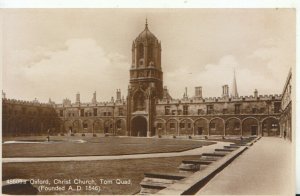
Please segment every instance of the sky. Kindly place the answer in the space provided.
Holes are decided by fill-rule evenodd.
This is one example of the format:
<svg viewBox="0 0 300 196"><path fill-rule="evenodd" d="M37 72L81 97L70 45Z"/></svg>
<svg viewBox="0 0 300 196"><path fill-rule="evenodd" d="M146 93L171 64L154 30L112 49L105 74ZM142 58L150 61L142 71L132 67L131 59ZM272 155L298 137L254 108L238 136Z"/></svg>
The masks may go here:
<svg viewBox="0 0 300 196"><path fill-rule="evenodd" d="M190 97L194 96L194 87L202 85L203 97L222 96L222 85L228 84L230 92L235 69L238 92L240 96L250 96L256 88L259 94L281 94L283 89L289 69L295 67L296 57L296 13L295 9L7 9L2 11L2 50L2 78L3 88L7 98L11 98L23 100L32 100L36 98L41 102L48 102L49 97L57 103L61 103L64 98L69 98L74 103L76 93L80 92L82 102L91 102L93 91L97 91L97 101L109 101L111 97L116 95L116 89L121 89L122 94L126 97L129 80L129 70L131 63L131 50L132 42L145 27L145 19L148 19L149 29L162 43L162 67L164 74L164 84L173 98L182 98L186 86Z"/></svg>

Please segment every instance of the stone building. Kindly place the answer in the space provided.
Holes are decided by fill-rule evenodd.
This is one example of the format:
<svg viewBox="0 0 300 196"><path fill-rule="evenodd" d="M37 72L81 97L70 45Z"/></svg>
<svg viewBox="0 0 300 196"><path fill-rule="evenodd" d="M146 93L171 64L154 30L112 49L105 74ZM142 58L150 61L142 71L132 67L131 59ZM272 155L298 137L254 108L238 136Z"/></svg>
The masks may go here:
<svg viewBox="0 0 300 196"><path fill-rule="evenodd" d="M186 87L183 98L179 99L172 98L167 88L163 86L163 74L161 62L161 43L149 29L146 21L145 28L132 43L132 63L129 72L130 78L126 100L121 95L119 88L116 93L116 98L112 97L109 102L98 102L95 91L90 102L85 104L80 101L80 94L76 93L76 100L73 104L70 99L64 99L62 104L56 104L52 102L48 104L31 103L2 99L3 109L3 134L21 133L28 134L37 134L44 133L48 126L60 133L88 133L101 134L108 133L113 135L142 136L159 136L218 135L225 136L230 135L247 136L251 135L272 136L285 136L290 139L292 138L291 119L292 106L291 91L291 71L284 89L282 95L259 95L255 88L253 95L243 97L238 95L237 83L234 75L232 90L230 95L228 85L223 85L219 97L204 97L202 91L205 90L201 86L195 87L195 94L189 98ZM14 116L15 109L26 118L27 125L20 124L18 116ZM39 123L34 126L30 124L34 118ZM32 108L24 113L22 108ZM50 120L46 127L44 123L46 119ZM17 121L11 119L18 119Z"/></svg>
<svg viewBox="0 0 300 196"><path fill-rule="evenodd" d="M281 108L280 125L281 135L291 140L292 140L292 74L291 70L290 70L282 93L281 104Z"/></svg>
<svg viewBox="0 0 300 196"><path fill-rule="evenodd" d="M9 136L35 135L40 135L48 133L48 129L52 134L60 132L60 128L61 120L57 115L56 111L52 104L46 104L40 103L36 100L32 101L33 102L15 100L13 99L7 99L4 94L2 97L2 134L4 137Z"/></svg>

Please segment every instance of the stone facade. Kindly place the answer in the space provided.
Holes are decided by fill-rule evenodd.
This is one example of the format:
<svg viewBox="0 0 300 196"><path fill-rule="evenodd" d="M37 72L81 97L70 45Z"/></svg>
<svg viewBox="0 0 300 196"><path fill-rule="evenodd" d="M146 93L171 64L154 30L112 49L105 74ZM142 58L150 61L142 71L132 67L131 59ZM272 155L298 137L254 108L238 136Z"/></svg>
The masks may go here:
<svg viewBox="0 0 300 196"><path fill-rule="evenodd" d="M283 90L281 102L281 108L280 125L281 135L285 138L289 138L287 139L292 140L292 97L292 74L291 70L290 70Z"/></svg>
<svg viewBox="0 0 300 196"><path fill-rule="evenodd" d="M195 95L189 98L186 90L182 99L173 99L168 92L167 87L163 87L163 75L161 61L161 42L150 32L147 22L145 28L133 42L132 47L132 65L129 71L130 75L127 98L121 98L121 91L117 89L116 98L112 98L110 102L98 102L95 92L90 103L81 103L80 94L76 93L76 100L74 104L68 99L64 99L62 104L56 104L51 101L47 104L2 99L3 109L3 135L15 135L42 134L49 128L61 133L85 133L136 136L163 136L216 135L225 136L230 135L247 136L251 135L272 136L285 136L292 139L291 124L291 73L290 73L282 95L258 95L257 89L252 96L238 96L237 87L234 78L234 95L229 95L229 85L222 86L221 97L203 97L201 86L195 87Z"/></svg>
<svg viewBox="0 0 300 196"><path fill-rule="evenodd" d="M6 99L4 96L2 99L2 134L4 137L9 136L35 135L40 135L47 134L48 130L53 133L57 133L60 132L61 119L58 117L56 112L52 104L43 104L36 101L29 102L27 101L21 101L10 99Z"/></svg>

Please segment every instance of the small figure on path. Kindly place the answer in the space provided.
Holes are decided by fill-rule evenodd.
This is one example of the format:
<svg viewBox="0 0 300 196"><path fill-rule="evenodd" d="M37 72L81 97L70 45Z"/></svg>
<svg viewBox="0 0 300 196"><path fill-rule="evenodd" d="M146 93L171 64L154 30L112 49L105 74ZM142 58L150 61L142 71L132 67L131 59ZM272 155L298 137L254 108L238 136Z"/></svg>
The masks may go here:
<svg viewBox="0 0 300 196"><path fill-rule="evenodd" d="M47 140L49 143L50 139L50 129L48 129L47 132L48 133Z"/></svg>

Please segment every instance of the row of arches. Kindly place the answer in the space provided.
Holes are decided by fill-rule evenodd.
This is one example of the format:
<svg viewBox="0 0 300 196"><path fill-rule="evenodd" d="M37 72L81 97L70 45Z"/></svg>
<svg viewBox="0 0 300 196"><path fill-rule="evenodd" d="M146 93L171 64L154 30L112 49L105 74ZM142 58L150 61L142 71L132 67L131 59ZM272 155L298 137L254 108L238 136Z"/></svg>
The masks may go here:
<svg viewBox="0 0 300 196"><path fill-rule="evenodd" d="M249 117L242 119L236 117L232 117L226 120L219 117L217 117L209 120L205 118L201 118L194 120L186 118L179 120L172 118L167 120L161 119L156 120L155 124L157 135L246 135L258 135L260 134L264 136L276 136L280 135L279 122L277 118L273 117L266 117L260 121L253 117Z"/></svg>
<svg viewBox="0 0 300 196"><path fill-rule="evenodd" d="M72 120L68 120L64 121L63 128L64 131L68 133L99 133L103 134L106 133L110 133L116 135L126 135L126 123L125 119L122 118L114 120L112 119L104 119L106 120L101 119L91 120L93 119L80 120L82 119Z"/></svg>

